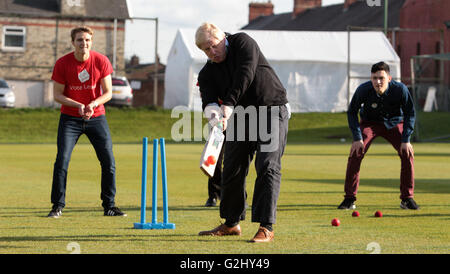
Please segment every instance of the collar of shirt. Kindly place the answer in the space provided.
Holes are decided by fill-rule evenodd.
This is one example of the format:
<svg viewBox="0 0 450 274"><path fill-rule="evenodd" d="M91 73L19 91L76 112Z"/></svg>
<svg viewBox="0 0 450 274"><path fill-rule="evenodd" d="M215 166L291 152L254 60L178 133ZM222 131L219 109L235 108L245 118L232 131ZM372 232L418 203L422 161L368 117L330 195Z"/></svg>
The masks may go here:
<svg viewBox="0 0 450 274"><path fill-rule="evenodd" d="M225 38L226 54L227 52L228 54L229 47L229 43L227 39Z"/></svg>
<svg viewBox="0 0 450 274"><path fill-rule="evenodd" d="M388 83L388 86L384 93L380 95L376 92L377 97L387 96L388 95L390 90L392 86L392 81Z"/></svg>

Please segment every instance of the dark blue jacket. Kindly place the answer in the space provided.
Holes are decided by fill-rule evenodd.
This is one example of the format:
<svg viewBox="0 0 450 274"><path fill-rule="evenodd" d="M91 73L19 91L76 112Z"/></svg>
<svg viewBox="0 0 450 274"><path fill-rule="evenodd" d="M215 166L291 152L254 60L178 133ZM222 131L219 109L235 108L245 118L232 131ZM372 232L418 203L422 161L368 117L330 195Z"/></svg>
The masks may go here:
<svg viewBox="0 0 450 274"><path fill-rule="evenodd" d="M220 98L224 105L233 106L239 105L246 107L251 105L256 106L280 106L288 103L286 91L278 77L260 50L255 40L245 33L230 34L226 33L226 38L229 44L226 59L221 63L213 63L209 61L206 63L199 73L198 80L204 110L206 104L215 103L219 103Z"/></svg>
<svg viewBox="0 0 450 274"><path fill-rule="evenodd" d="M414 103L407 87L402 83L391 80L387 89L382 96L377 94L370 80L365 82L358 87L353 96L347 112L348 121L349 127L353 133L353 141L362 140L362 136L358 120L358 110L362 121L372 121L384 123L387 129L391 129L399 123L403 121L404 123L403 127L402 142L409 142L414 129L415 119L415 114Z"/></svg>

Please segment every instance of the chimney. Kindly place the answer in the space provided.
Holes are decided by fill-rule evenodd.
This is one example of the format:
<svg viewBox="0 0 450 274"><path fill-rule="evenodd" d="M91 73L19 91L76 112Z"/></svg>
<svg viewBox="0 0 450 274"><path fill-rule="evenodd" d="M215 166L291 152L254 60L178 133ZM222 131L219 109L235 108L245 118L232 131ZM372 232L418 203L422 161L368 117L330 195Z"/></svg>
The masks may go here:
<svg viewBox="0 0 450 274"><path fill-rule="evenodd" d="M323 6L322 5L322 0L294 0L294 4L293 15L294 18L299 14L307 10L308 9L319 7Z"/></svg>
<svg viewBox="0 0 450 274"><path fill-rule="evenodd" d="M130 64L131 67L138 66L140 61L138 56L136 55L134 55L131 57Z"/></svg>
<svg viewBox="0 0 450 274"><path fill-rule="evenodd" d="M61 14L64 15L74 15L85 16L86 14L86 6L85 4L86 0L60 0L60 6Z"/></svg>
<svg viewBox="0 0 450 274"><path fill-rule="evenodd" d="M256 2L251 2L249 5L249 22L259 17L260 16L265 16L272 15L275 13L273 12L274 6L270 0L267 2L262 2L264 3Z"/></svg>
<svg viewBox="0 0 450 274"><path fill-rule="evenodd" d="M359 0L345 0L344 5L344 10L348 10L349 6L358 1Z"/></svg>

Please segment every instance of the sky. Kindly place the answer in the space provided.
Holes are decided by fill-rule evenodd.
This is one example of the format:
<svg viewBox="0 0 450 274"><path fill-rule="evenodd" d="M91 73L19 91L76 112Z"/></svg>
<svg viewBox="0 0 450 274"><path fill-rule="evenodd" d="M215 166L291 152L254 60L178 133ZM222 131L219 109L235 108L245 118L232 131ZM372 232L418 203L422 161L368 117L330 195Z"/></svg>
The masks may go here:
<svg viewBox="0 0 450 274"><path fill-rule="evenodd" d="M171 46L174 40L178 29L183 28L191 28L195 29L204 22L210 22L215 24L223 30L232 33L236 32L248 23L248 4L251 2L259 2L248 0L143 0L127 0L131 17L158 18L158 53L160 57L160 62L167 65L167 57ZM132 55L136 55L140 58L140 63L153 63L155 54L155 22L152 20L134 20L126 22L125 31L125 58L129 59ZM274 13L277 14L287 12L292 12L294 0L271 0L274 6ZM343 3L345 0L322 0L322 6Z"/></svg>

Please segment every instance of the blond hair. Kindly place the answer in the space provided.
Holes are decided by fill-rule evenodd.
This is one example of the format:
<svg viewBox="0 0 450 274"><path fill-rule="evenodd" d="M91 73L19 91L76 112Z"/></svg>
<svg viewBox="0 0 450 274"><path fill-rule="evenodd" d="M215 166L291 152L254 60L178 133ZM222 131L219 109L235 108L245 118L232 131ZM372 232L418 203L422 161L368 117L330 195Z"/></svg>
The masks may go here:
<svg viewBox="0 0 450 274"><path fill-rule="evenodd" d="M206 42L212 37L217 39L220 41L225 38L225 34L220 28L215 25L211 23L206 22L201 25L197 30L195 34L195 42L197 46L197 47L201 49L201 45L205 42Z"/></svg>
<svg viewBox="0 0 450 274"><path fill-rule="evenodd" d="M84 26L80 26L82 27L78 27L71 30L71 35L72 41L74 41L77 33L82 32L84 32L90 34L92 37L93 35L93 31L90 27Z"/></svg>

